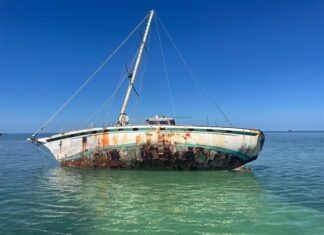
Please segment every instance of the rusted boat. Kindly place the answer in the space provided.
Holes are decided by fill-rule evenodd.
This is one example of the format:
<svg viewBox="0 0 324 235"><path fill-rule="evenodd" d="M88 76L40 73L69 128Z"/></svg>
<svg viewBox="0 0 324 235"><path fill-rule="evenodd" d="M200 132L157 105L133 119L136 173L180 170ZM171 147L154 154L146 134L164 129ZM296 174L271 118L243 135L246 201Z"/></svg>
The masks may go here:
<svg viewBox="0 0 324 235"><path fill-rule="evenodd" d="M43 138L36 138L37 132L29 139L32 143L45 146L62 166L75 167L85 167L119 169L147 169L180 170L204 169L229 170L237 168L256 159L261 151L264 141L263 131L251 129L228 127L184 125L176 125L175 119L158 116L148 119L144 125L131 125L126 114L126 109L130 95L132 91L134 82L145 46L152 19L155 13L152 9L147 16L148 20L143 39L138 50L134 67L130 73L128 70L129 83L119 117L117 125L71 131L58 134Z"/></svg>

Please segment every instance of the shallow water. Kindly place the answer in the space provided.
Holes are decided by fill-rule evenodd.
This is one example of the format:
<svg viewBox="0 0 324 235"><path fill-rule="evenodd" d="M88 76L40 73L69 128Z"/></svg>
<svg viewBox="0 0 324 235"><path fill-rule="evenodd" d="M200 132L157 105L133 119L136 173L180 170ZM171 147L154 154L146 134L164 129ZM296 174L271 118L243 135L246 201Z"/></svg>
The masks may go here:
<svg viewBox="0 0 324 235"><path fill-rule="evenodd" d="M6 134L0 137L0 234L129 234L133 233L146 234L166 234L170 233L187 234L324 234L324 132L300 132L298 133L266 133L266 141L260 157L249 165L253 172L199 171L125 171L62 168L53 160L25 141L26 134Z"/></svg>

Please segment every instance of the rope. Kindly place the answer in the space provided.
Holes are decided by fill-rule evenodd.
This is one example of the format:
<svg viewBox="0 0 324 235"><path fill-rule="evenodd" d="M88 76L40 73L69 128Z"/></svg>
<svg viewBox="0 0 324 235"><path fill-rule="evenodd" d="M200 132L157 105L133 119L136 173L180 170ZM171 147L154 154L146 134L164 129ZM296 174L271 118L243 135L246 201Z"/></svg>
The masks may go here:
<svg viewBox="0 0 324 235"><path fill-rule="evenodd" d="M207 104L207 99L204 95L204 94L208 94L207 89L205 88L200 84L199 83L194 74L190 68L186 61L179 50L170 34L166 28L164 24L158 15L156 15L162 27L169 39L171 43L175 49L182 62L185 66L188 72L189 76L193 82L197 89L200 95ZM214 104L218 109L221 113L230 126L233 127L232 123L230 122L226 116L221 110L218 105L214 102ZM210 99L210 95L208 95L209 97Z"/></svg>
<svg viewBox="0 0 324 235"><path fill-rule="evenodd" d="M176 116L175 107L173 98L172 94L171 87L169 79L167 67L164 54L161 40L157 20L154 22L156 22L157 34L160 48L162 60L163 60L163 64L165 75L167 82L169 94L172 107L173 115L174 116Z"/></svg>
<svg viewBox="0 0 324 235"><path fill-rule="evenodd" d="M59 113L60 113L67 104L84 88L92 79L104 66L116 53L128 40L137 30L142 24L146 19L148 16L147 14L141 21L131 32L119 45L110 55L100 66L96 69L84 83L70 96L56 112L52 114L52 115L32 136L36 136L37 133L46 127L51 120Z"/></svg>

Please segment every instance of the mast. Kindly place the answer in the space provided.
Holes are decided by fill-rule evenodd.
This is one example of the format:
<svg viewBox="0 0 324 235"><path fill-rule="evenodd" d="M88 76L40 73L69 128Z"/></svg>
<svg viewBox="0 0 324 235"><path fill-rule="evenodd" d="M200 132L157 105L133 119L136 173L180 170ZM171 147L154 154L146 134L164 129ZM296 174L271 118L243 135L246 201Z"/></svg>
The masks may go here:
<svg viewBox="0 0 324 235"><path fill-rule="evenodd" d="M133 85L140 63L142 55L146 42L150 27L152 19L154 14L154 10L151 10L149 14L149 17L145 31L140 47L137 57L133 73L129 76L131 77L130 81L124 100L121 110L118 120L118 124L119 126L124 125L128 124L127 123L126 109L131 91L133 87Z"/></svg>

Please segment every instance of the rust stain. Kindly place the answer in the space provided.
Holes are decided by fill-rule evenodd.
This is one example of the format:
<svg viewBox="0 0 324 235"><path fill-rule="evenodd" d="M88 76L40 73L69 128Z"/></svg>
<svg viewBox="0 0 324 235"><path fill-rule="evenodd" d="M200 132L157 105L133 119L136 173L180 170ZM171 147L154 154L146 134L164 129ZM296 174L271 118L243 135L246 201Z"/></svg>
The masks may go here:
<svg viewBox="0 0 324 235"><path fill-rule="evenodd" d="M181 147L175 150L172 146L166 145L162 146L158 144L146 144L141 146L123 148L119 148L102 151L98 151L88 156L80 156L80 158L73 160L64 160L60 161L62 166L84 167L105 168L116 169L120 168L129 169L153 169L176 170L214 169L234 169L244 164L245 162L231 154L222 152L219 152L199 147ZM125 151L129 154L125 155Z"/></svg>
<svg viewBox="0 0 324 235"><path fill-rule="evenodd" d="M139 133L136 137L136 144L140 143L141 141L141 135Z"/></svg>
<svg viewBox="0 0 324 235"><path fill-rule="evenodd" d="M81 150L82 152L86 151L87 147L87 137L83 137L82 140L82 145Z"/></svg>
<svg viewBox="0 0 324 235"><path fill-rule="evenodd" d="M102 141L102 147L105 147L109 145L109 138L108 133L104 133L106 134L103 134Z"/></svg>
<svg viewBox="0 0 324 235"><path fill-rule="evenodd" d="M118 134L114 134L113 137L113 143L110 144L115 145L119 144L118 141Z"/></svg>
<svg viewBox="0 0 324 235"><path fill-rule="evenodd" d="M62 142L61 140L59 144L60 150L60 155L62 152Z"/></svg>
<svg viewBox="0 0 324 235"><path fill-rule="evenodd" d="M218 138L217 145L220 147L225 147L225 142L224 144L225 138L225 136L223 135L219 135Z"/></svg>
<svg viewBox="0 0 324 235"><path fill-rule="evenodd" d="M160 143L164 144L165 142L165 135L163 131L162 134L160 129L158 129L157 132L157 142Z"/></svg>
<svg viewBox="0 0 324 235"><path fill-rule="evenodd" d="M243 134L242 137L242 141L244 145L246 142L246 135Z"/></svg>
<svg viewBox="0 0 324 235"><path fill-rule="evenodd" d="M121 136L121 143L127 143L128 137L128 135L126 134L120 134Z"/></svg>

